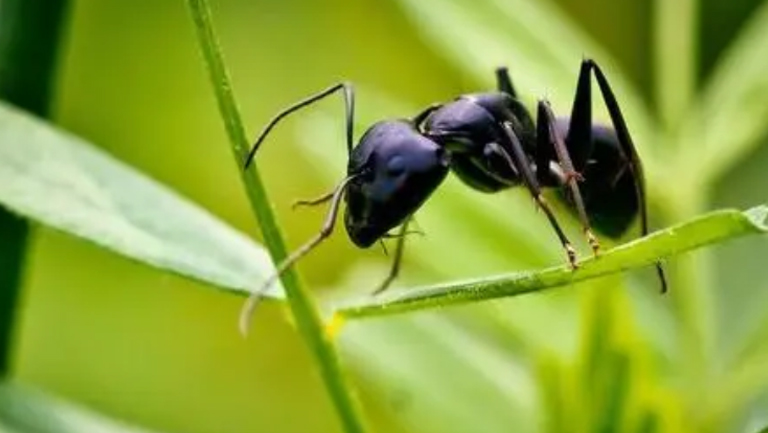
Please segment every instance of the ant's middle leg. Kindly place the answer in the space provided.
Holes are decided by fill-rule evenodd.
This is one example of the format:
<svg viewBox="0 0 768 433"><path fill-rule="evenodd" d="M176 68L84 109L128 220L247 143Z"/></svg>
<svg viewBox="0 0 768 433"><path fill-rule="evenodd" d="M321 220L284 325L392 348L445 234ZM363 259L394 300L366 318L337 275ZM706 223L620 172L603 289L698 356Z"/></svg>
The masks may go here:
<svg viewBox="0 0 768 433"><path fill-rule="evenodd" d="M570 150L564 142L556 126L554 114L548 102L541 99L538 104L537 123L537 171L549 171L549 161L555 156L563 172L562 182L568 189L586 236L595 256L599 250L599 243L591 228L579 187L578 181L583 180L581 173L577 171L571 158Z"/></svg>
<svg viewBox="0 0 768 433"><path fill-rule="evenodd" d="M495 70L497 85L497 89L501 92L505 93L516 99L517 98L517 94L508 71L507 67L499 67Z"/></svg>
<svg viewBox="0 0 768 433"><path fill-rule="evenodd" d="M575 250L557 221L552 211L547 202L544 198L537 180L531 169L530 164L525 154L522 146L514 131L509 123L504 122L500 125L505 135L507 147L511 150L511 154L500 146L494 151L504 158L511 167L518 169L523 182L533 197L537 204L544 212L557 235L567 254L570 265L572 269L577 269Z"/></svg>

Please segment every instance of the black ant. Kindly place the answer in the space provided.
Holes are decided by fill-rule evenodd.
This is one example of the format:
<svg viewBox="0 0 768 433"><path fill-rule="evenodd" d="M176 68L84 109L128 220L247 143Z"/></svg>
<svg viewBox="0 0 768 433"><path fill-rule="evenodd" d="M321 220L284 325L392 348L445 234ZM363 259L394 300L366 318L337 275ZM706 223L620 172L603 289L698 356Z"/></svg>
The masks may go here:
<svg viewBox="0 0 768 433"><path fill-rule="evenodd" d="M544 212L565 250L572 270L577 267L575 251L541 193L541 187L566 187L565 198L578 217L594 254L598 254L600 244L590 228L590 221L602 233L614 238L621 236L639 212L642 236L648 233L647 213L642 166L615 96L603 72L593 60L583 59L570 118L556 118L547 100L538 100L536 124L518 98L506 68L496 69L497 91L462 95L450 102L433 104L412 118L386 120L375 123L363 135L357 146L353 146L354 89L350 83L340 83L298 102L275 116L258 137L245 162L247 168L264 139L275 125L287 115L339 91L343 91L346 111L346 141L349 158L347 175L333 191L316 199L300 201L296 205L315 205L330 201L331 205L322 229L316 236L292 253L265 284L265 288L274 282L285 270L332 234L342 198L346 201L345 226L351 240L360 248L366 248L386 237L397 237L393 264L387 277L373 293L381 293L398 275L408 225L415 213L451 171L470 187L482 192L491 193L522 185L530 191L536 203ZM591 77L593 73L614 127L610 128L592 122ZM662 293L668 289L663 269L658 262L656 266ZM258 293L243 313L248 316ZM399 225L401 229L396 236L388 232Z"/></svg>

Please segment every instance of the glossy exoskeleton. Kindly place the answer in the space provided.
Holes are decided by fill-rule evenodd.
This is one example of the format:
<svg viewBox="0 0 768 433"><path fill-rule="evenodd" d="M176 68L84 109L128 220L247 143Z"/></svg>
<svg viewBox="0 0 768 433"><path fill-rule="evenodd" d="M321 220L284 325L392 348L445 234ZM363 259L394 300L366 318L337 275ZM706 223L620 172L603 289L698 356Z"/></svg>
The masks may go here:
<svg viewBox="0 0 768 433"><path fill-rule="evenodd" d="M431 105L413 118L384 120L373 124L353 147L354 90L349 83L337 84L286 109L273 118L258 138L245 163L246 169L269 131L285 116L338 91L343 91L346 108L346 141L349 159L346 177L332 192L313 200L301 201L296 204L313 205L331 200L330 210L320 233L288 257L279 267L270 284L288 267L330 235L343 197L347 203L344 220L349 237L358 247L365 248L386 237L397 237L396 253L390 273L374 293L382 292L398 274L407 226L411 218L451 171L470 187L481 192L491 193L518 186L526 187L548 219L564 249L571 267L576 268L576 254L541 193L543 187L560 188L566 201L574 211L595 254L600 247L591 227L610 237L622 236L639 213L642 236L648 233L643 171L625 121L609 83L598 65L588 58L581 63L571 116L556 118L547 100L538 101L535 121L519 100L506 68L496 70L497 91L462 95L449 102ZM612 128L592 123L592 74L596 80L611 120ZM656 264L663 292L667 284L661 265ZM400 226L398 235L389 235L390 230Z"/></svg>

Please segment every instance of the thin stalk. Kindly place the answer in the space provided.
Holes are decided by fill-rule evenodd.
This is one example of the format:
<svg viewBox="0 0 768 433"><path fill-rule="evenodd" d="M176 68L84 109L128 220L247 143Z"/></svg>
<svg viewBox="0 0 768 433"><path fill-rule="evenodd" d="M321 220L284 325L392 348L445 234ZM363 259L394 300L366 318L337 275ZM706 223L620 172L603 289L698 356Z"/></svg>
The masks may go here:
<svg viewBox="0 0 768 433"><path fill-rule="evenodd" d="M687 374L688 403L687 408L692 422L701 422L707 418L702 416L699 410L707 405L707 396L711 396L712 376L711 365L715 354L714 347L718 318L715 307L713 286L715 262L712 251L704 250L676 258L671 287L676 287L674 297L681 333L682 363ZM675 220L685 219L704 211L707 207L706 192L694 186L681 187L679 191L684 191L671 207L670 219Z"/></svg>
<svg viewBox="0 0 768 433"><path fill-rule="evenodd" d="M746 211L724 210L716 211L664 229L605 251L598 257L591 257L580 260L578 270L573 270L566 264L537 271L517 272L403 290L391 290L388 294L376 297L366 297L333 306L334 315L338 320L389 315L470 303L520 295L552 288L572 285L576 283L653 264L664 258L745 235L768 233L768 206L762 205ZM690 335L697 336L703 327L698 325L700 318L696 313L698 307L695 286L690 285L693 280L680 279L680 287L671 284L673 298L681 303L681 322L698 331ZM688 272L674 274L692 278ZM692 302L684 303L690 297Z"/></svg>
<svg viewBox="0 0 768 433"><path fill-rule="evenodd" d="M688 108L695 92L698 55L698 24L699 0L656 0L653 5L653 39L654 51L655 98L661 123L672 133L676 131Z"/></svg>
<svg viewBox="0 0 768 433"><path fill-rule="evenodd" d="M256 166L245 172L241 168L248 151L249 143L233 93L230 81L212 24L211 13L207 0L186 0L193 20L198 40L216 96L220 113L223 119L238 169L241 173L252 209L258 219L266 245L275 263L283 261L288 255L286 245ZM319 311L313 299L303 285L297 273L292 267L281 276L293 317L298 329L316 360L321 376L334 405L345 432L350 433L361 433L367 431L354 393L344 374L332 340L326 335Z"/></svg>
<svg viewBox="0 0 768 433"><path fill-rule="evenodd" d="M53 81L56 61L67 10L67 0L1 0L0 5L0 98L41 117L47 116L53 91ZM13 329L18 298L22 286L24 261L30 228L26 221L0 207L0 376L8 375L9 371Z"/></svg>

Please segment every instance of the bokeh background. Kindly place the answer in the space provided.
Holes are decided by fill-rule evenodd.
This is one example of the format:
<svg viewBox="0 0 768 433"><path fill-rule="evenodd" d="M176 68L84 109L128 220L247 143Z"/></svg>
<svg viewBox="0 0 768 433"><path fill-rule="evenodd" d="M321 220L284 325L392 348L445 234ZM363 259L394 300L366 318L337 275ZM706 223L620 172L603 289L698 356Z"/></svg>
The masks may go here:
<svg viewBox="0 0 768 433"><path fill-rule="evenodd" d="M28 260L22 303L15 338L14 377L113 417L153 429L172 432L332 432L340 429L309 356L283 308L270 303L259 310L251 336L243 341L234 326L242 299L124 259L67 235L36 226ZM731 355L707 359L707 376L680 374L695 369L680 348L673 302L655 299L652 271L644 271L590 285L443 313L420 314L412 318L372 320L351 325L342 334L343 357L360 391L367 412L380 432L519 431L578 431L552 424L551 395L542 389L561 389L551 374L577 377L586 329L607 328L623 357L632 361L633 406L658 409L657 427L642 430L639 420L632 431L750 431L765 413L760 391L735 408L700 403L716 394ZM53 121L172 187L246 233L257 234L223 130L184 2L167 0L104 1L80 0L73 2L56 81ZM406 115L432 102L487 87L493 78L479 82L436 47L398 2L375 0L212 1L215 19L240 106L253 135L277 109L343 78L359 84L358 102L366 122L385 115ZM466 209L461 186L449 180L449 193L438 193L417 222L426 233L406 255L403 284L550 265L562 260L554 239L521 192L467 199L483 206ZM327 101L307 118L286 123L272 137L258 160L290 245L297 245L317 230L323 214L314 210L291 212L292 199L324 193L345 170L342 158L332 165L318 154L341 155L341 102ZM706 260L718 270L707 287L714 292L713 352L726 353L740 334L759 339L766 302L766 239L749 239L714 249ZM654 106L651 4L643 1L558 0L551 3L601 45L648 105ZM387 259L380 249L355 250L341 233L301 263L301 270L318 294L363 293L386 271ZM700 11L699 79L706 80L724 51L762 1L753 0L703 0ZM716 183L706 208L746 207L766 201L768 145L763 144ZM583 418L575 408L561 411L562 420ZM677 222L656 217L656 226ZM571 395L589 400L572 385ZM706 429L708 416L721 421ZM574 82L581 53L575 53ZM604 431L631 431L617 425ZM625 287L632 296L614 295Z"/></svg>

